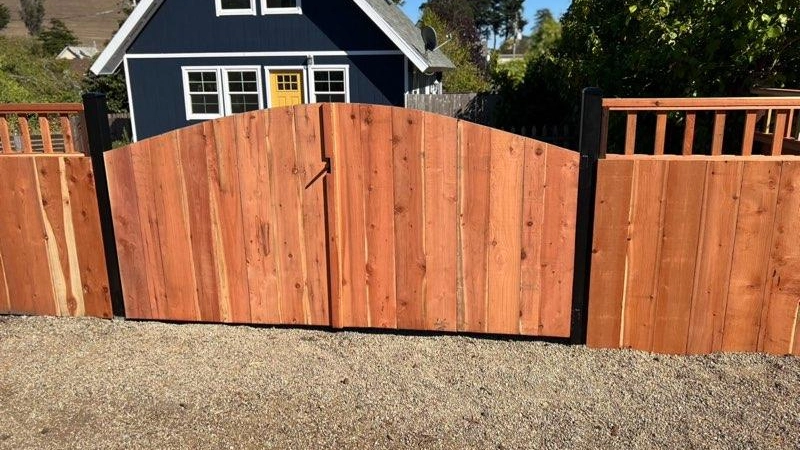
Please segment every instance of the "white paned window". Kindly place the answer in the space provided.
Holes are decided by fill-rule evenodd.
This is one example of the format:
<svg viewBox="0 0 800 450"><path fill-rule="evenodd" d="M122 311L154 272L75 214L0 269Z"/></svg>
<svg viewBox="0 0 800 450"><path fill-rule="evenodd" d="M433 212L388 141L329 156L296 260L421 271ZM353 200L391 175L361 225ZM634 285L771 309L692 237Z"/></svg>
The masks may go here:
<svg viewBox="0 0 800 450"><path fill-rule="evenodd" d="M219 73L217 69L184 69L183 76L187 115L187 119L192 120L199 120L216 118L222 116L222 103L219 79Z"/></svg>
<svg viewBox="0 0 800 450"><path fill-rule="evenodd" d="M232 15L256 15L256 9L255 0L216 0L216 8L217 16Z"/></svg>
<svg viewBox="0 0 800 450"><path fill-rule="evenodd" d="M349 84L348 67L316 67L312 69L312 82L314 102L320 103L325 102L344 103L349 102L349 91L348 86Z"/></svg>
<svg viewBox="0 0 800 450"><path fill-rule="evenodd" d="M261 10L262 14L302 14L301 5L301 0L261 0Z"/></svg>
<svg viewBox="0 0 800 450"><path fill-rule="evenodd" d="M255 68L246 70L240 69L225 69L226 87L225 91L226 107L227 114L236 114L261 109L263 104L262 101L261 86L259 74L259 68Z"/></svg>
<svg viewBox="0 0 800 450"><path fill-rule="evenodd" d="M263 108L263 98L262 83L259 67L248 67L236 66L234 67L186 67L182 68L187 120L200 120L213 119L228 115L257 110Z"/></svg>

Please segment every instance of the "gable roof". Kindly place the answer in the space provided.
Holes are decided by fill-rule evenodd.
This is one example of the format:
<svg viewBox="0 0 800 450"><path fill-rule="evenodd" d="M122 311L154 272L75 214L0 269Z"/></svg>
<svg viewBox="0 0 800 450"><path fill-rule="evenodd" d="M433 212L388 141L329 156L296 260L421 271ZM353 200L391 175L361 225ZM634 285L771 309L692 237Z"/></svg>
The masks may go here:
<svg viewBox="0 0 800 450"><path fill-rule="evenodd" d="M420 31L399 7L384 0L352 0L386 35L421 72L435 71L454 68L453 64L440 50L426 51ZM105 75L114 73L121 64L128 49L151 18L165 0L141 0L133 11L91 67L91 71L97 75Z"/></svg>

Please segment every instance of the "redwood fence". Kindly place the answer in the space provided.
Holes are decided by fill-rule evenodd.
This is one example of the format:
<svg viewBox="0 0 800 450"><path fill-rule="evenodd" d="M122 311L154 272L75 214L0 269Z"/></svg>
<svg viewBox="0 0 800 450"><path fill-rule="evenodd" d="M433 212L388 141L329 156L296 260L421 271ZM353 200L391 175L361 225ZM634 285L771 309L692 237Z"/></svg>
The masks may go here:
<svg viewBox="0 0 800 450"><path fill-rule="evenodd" d="M114 314L141 319L471 332L560 337L595 347L628 348L675 354L746 350L800 356L800 159L796 154L800 98L671 99L603 99L598 90L586 90L579 153L479 125L412 110L369 105L307 105L254 112L196 125L113 151L102 98L86 96L86 113L60 105L41 109L5 107L0 125L0 313L110 316Z"/></svg>

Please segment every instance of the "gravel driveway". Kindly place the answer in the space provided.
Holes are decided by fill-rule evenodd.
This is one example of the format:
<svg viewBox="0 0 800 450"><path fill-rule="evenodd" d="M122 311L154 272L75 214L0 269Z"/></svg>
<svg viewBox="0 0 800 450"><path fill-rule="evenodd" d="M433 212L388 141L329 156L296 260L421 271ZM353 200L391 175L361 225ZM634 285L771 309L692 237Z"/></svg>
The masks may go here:
<svg viewBox="0 0 800 450"><path fill-rule="evenodd" d="M800 358L755 355L720 355L705 357L667 357L629 351L598 351L538 342L478 339L458 336L415 336L240 327L160 324L84 319L0 318L0 448L444 448L448 449L589 448L800 448Z"/></svg>

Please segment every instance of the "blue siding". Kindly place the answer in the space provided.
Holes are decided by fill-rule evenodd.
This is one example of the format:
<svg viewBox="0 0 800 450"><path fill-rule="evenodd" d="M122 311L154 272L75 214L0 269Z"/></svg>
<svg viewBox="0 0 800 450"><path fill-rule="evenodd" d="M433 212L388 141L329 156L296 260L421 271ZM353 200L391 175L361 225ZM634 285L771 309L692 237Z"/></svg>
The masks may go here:
<svg viewBox="0 0 800 450"><path fill-rule="evenodd" d="M240 65L265 66L280 66L284 65L299 66L305 64L305 58L280 57L282 58L193 58L171 59L129 59L129 81L132 94L137 138L144 139L195 123L186 120L181 66L227 66ZM384 104L402 106L404 101L404 57L397 55L380 56L316 57L314 62L319 65L330 64L349 65L350 85L350 100L354 103ZM266 106L266 93L267 85L265 84L264 103ZM261 75L264 82L265 75L262 69Z"/></svg>
<svg viewBox="0 0 800 450"><path fill-rule="evenodd" d="M240 16L228 16L216 17L215 0L165 0L160 8L142 31L127 53L181 53L216 52L314 51L361 50L397 50L397 48L360 8L351 0L302 0L303 14Z"/></svg>

